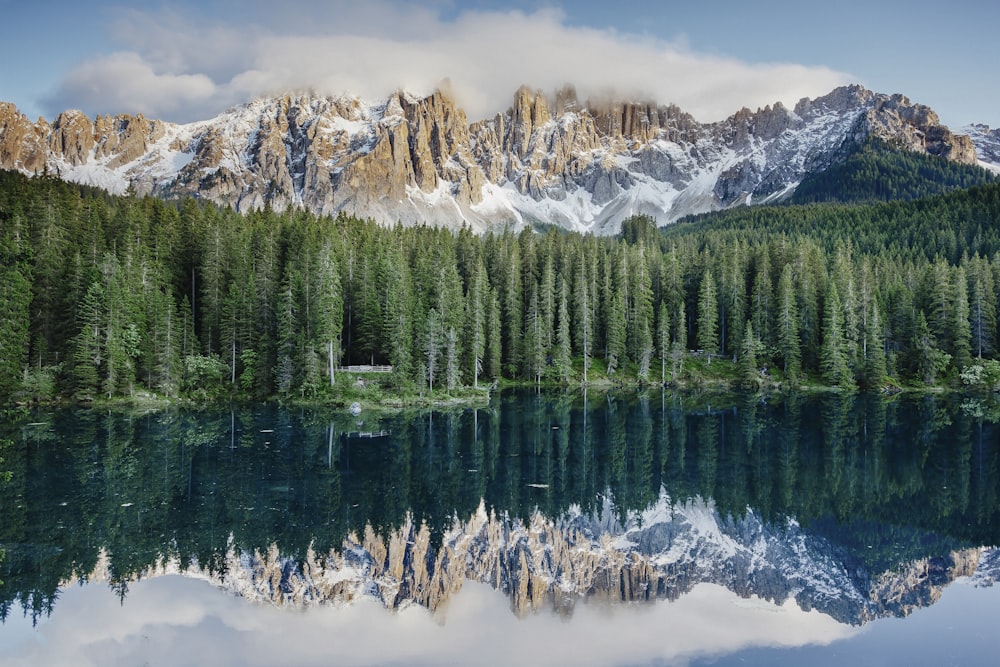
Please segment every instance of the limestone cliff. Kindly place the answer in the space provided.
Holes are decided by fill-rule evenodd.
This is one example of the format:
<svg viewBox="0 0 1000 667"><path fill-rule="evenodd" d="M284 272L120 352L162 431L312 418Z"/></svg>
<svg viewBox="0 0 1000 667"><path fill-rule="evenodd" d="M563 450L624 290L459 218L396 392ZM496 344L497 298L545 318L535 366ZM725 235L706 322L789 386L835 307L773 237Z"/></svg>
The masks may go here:
<svg viewBox="0 0 1000 667"><path fill-rule="evenodd" d="M276 545L264 553L231 550L221 575L201 571L195 563L188 573L213 579L217 585L252 600L283 606L350 603L361 598L373 598L391 610L415 604L436 611L469 580L485 583L508 596L512 611L520 615L547 608L567 615L583 601L629 602L678 599L702 582L722 586L745 598L755 596L780 604L793 598L802 610L815 609L843 623L858 625L877 618L907 615L938 600L943 589L958 577L975 576L980 585L992 585L997 576L996 549L969 549L930 557L881 573L865 573L836 546L801 529L794 521L771 526L750 510L744 517L721 516L711 503L696 499L675 503L663 494L653 507L620 520L610 505L593 517L574 512L552 519L537 513L526 522L480 508L471 518L456 521L436 547L426 526L409 521L387 534L378 534L370 527L346 539L341 549L294 558L284 557ZM144 576L177 571L177 563L166 562Z"/></svg>
<svg viewBox="0 0 1000 667"><path fill-rule="evenodd" d="M269 205L278 211L299 206L323 215L342 211L388 223L470 225L479 231L497 225L554 224L577 230L612 233L629 214L648 213L664 224L683 215L777 198L791 191L804 175L832 164L849 144L876 135L902 148L975 164L976 148L968 136L952 133L931 110L900 95L882 95L857 86L843 87L815 100L801 100L792 111L779 103L754 111L744 108L721 122L702 124L675 106L647 100L580 100L571 85L550 94L523 86L516 91L509 110L473 123L444 91L419 98L400 92L374 105L355 98L298 94L257 100L205 121L181 126L131 115L88 117L77 111L65 111L51 122L29 120L12 105L0 103L0 167L35 174L45 172L119 193L127 191L169 197L191 194L247 212Z"/></svg>

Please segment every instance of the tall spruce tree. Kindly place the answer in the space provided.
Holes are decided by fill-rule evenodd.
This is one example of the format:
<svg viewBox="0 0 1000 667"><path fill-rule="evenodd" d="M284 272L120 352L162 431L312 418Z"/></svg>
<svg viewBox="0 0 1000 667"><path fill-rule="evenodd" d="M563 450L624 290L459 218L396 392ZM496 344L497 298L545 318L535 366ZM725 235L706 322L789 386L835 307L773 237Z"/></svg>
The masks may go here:
<svg viewBox="0 0 1000 667"><path fill-rule="evenodd" d="M486 352L486 343L488 312L488 283L483 263L481 259L474 264L470 277L465 299L465 334L467 361L465 365L472 379L474 388L478 388L479 378L482 374L484 369L484 356Z"/></svg>
<svg viewBox="0 0 1000 667"><path fill-rule="evenodd" d="M792 264L786 264L782 270L778 286L775 323L778 354L786 378L793 383L797 381L801 370L801 359L799 331L799 319L798 306L794 289Z"/></svg>
<svg viewBox="0 0 1000 667"><path fill-rule="evenodd" d="M539 386L545 369L546 356L544 330L544 319L540 307L537 287L533 286L527 312L525 318L525 329L523 337L524 342L525 376L533 380Z"/></svg>
<svg viewBox="0 0 1000 667"><path fill-rule="evenodd" d="M428 314L425 332L423 349L424 363L424 371L430 392L434 390L434 380L437 375L440 364L439 358L445 342L442 327L442 319L436 308L432 308Z"/></svg>
<svg viewBox="0 0 1000 667"><path fill-rule="evenodd" d="M971 261L969 266L971 287L970 294L970 332L972 353L979 359L991 354L995 348L996 319L997 299L992 273L988 261L977 255Z"/></svg>
<svg viewBox="0 0 1000 667"><path fill-rule="evenodd" d="M719 353L718 308L715 283L710 269L706 269L703 274L698 299L697 328L697 347L707 354L710 362L711 355Z"/></svg>
<svg viewBox="0 0 1000 667"><path fill-rule="evenodd" d="M824 301L824 314L822 336L822 346L820 352L820 370L823 381L829 385L844 388L852 388L854 383L853 377L850 370L846 353L847 341L844 334L842 305L838 293L836 282L830 279Z"/></svg>
<svg viewBox="0 0 1000 667"><path fill-rule="evenodd" d="M970 320L970 310L967 277L965 269L961 266L954 268L952 281L953 287L953 295L951 314L952 319L951 332L951 346L952 362L955 368L960 371L971 363L971 342L972 338Z"/></svg>
<svg viewBox="0 0 1000 667"><path fill-rule="evenodd" d="M0 405L8 401L18 387L23 370L27 362L30 336L30 306L32 298L31 271L29 261L30 253L23 235L24 230L14 224L0 230Z"/></svg>
<svg viewBox="0 0 1000 667"><path fill-rule="evenodd" d="M661 363L661 384L666 384L666 375L667 363L670 352L670 319L666 303L661 301L659 308L657 319L657 338L659 355Z"/></svg>
<svg viewBox="0 0 1000 667"><path fill-rule="evenodd" d="M584 383L588 382L588 373L591 363L591 353L593 342L593 325L594 315L591 298L590 287L590 278L587 271L587 262L585 254L581 253L578 262L574 285L574 308L576 317L575 340L575 348L578 355L582 358Z"/></svg>
<svg viewBox="0 0 1000 667"><path fill-rule="evenodd" d="M560 277L558 291L558 303L556 337L553 355L553 371L556 378L559 382L568 383L570 379L571 369L571 344L567 286L565 280Z"/></svg>
<svg viewBox="0 0 1000 667"><path fill-rule="evenodd" d="M760 381L757 364L757 355L760 344L754 332L752 320L748 320L744 328L744 338L740 347L737 365L737 376L740 386L745 389L759 389Z"/></svg>

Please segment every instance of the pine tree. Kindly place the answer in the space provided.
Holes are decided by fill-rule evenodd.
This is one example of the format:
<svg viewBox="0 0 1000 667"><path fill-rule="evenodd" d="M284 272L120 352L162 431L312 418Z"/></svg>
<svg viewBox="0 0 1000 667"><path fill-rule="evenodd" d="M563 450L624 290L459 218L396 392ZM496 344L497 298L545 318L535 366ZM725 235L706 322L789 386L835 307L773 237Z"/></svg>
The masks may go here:
<svg viewBox="0 0 1000 667"><path fill-rule="evenodd" d="M73 372L75 379L75 390L78 397L93 397L100 389L100 379L103 375L106 362L107 319L106 296L102 282L96 279L89 287L78 310L79 332L75 339Z"/></svg>
<svg viewBox="0 0 1000 667"><path fill-rule="evenodd" d="M571 370L571 344L567 286L565 281L560 277L558 291L558 302L556 338L553 359L553 367L556 378L563 383L569 382Z"/></svg>
<svg viewBox="0 0 1000 667"><path fill-rule="evenodd" d="M683 370L683 362L687 347L687 330L686 326L682 325L675 328L675 337L671 347L672 367L672 380L676 382ZM678 305L678 311L677 316L683 323L686 319L686 315L684 301L680 301Z"/></svg>
<svg viewBox="0 0 1000 667"><path fill-rule="evenodd" d="M10 229L0 231L0 404L5 403L18 387L23 368L27 362L30 336L31 277L28 250L21 236L21 229L12 225Z"/></svg>
<svg viewBox="0 0 1000 667"><path fill-rule="evenodd" d="M315 316L315 323L313 334L315 344L319 346L325 359L325 371L331 388L335 383L335 370L340 358L340 343L343 320L343 300L340 281L331 243L327 242L319 251L315 281L314 306L312 310Z"/></svg>
<svg viewBox="0 0 1000 667"><path fill-rule="evenodd" d="M488 293L488 312L485 357L485 369L487 376L495 382L502 376L502 345L501 322L499 301L495 290L491 287Z"/></svg>
<svg viewBox="0 0 1000 667"><path fill-rule="evenodd" d="M721 261L722 276L721 297L717 306L721 312L718 318L718 324L720 331L718 351L736 358L743 339L743 329L746 319L746 311L747 307L745 290L746 276L746 250L742 242L737 242L730 251L725 253Z"/></svg>
<svg viewBox="0 0 1000 667"><path fill-rule="evenodd" d="M197 273L200 280L200 292L198 302L200 332L205 353L209 356L220 353L219 332L223 301L226 291L226 268L229 263L227 240L224 235L222 223L216 215L206 217L200 269Z"/></svg>
<svg viewBox="0 0 1000 667"><path fill-rule="evenodd" d="M540 308L537 288L533 287L525 320L525 329L523 337L525 348L523 357L525 361L525 375L535 381L536 385L540 385L542 376L545 369L546 351L544 346L543 319Z"/></svg>
<svg viewBox="0 0 1000 667"><path fill-rule="evenodd" d="M222 304L222 314L220 318L220 330L219 335L220 353L224 354L230 369L230 384L235 388L238 374L237 362L242 349L240 343L243 336L244 318L248 307L244 284L244 289L240 288L238 281L232 281L229 286Z"/></svg>
<svg viewBox="0 0 1000 667"><path fill-rule="evenodd" d="M410 269L404 258L404 253L396 244L392 244L387 253L381 274L386 295L385 315L387 319L385 327L388 350L388 359L398 377L405 378L412 378L413 370L413 361L416 351L413 346L415 310L416 306Z"/></svg>
<svg viewBox="0 0 1000 667"><path fill-rule="evenodd" d="M633 261L630 273L631 287L629 291L631 302L628 324L628 343L629 355L638 365L637 375L640 380L647 381L649 376L651 362L654 350L653 335L654 322L652 285L645 254L645 246L641 241L632 255Z"/></svg>
<svg viewBox="0 0 1000 667"><path fill-rule="evenodd" d="M445 372L446 388L449 393L454 391L460 382L460 372L458 344L458 335L453 327L448 329L445 340Z"/></svg>
<svg viewBox="0 0 1000 667"><path fill-rule="evenodd" d="M626 313L625 298L622 290L609 285L610 295L607 317L605 337L606 341L606 362L608 375L613 375L619 368L625 359L626 333Z"/></svg>
<svg viewBox="0 0 1000 667"><path fill-rule="evenodd" d="M67 305L63 300L67 250L77 239L67 238L67 231L53 187L45 187L41 193L27 203L27 211L30 222L30 239L25 229L17 231L19 252L31 247L31 280L33 292L31 307L32 363L40 365L57 364L60 360L59 348L64 342L66 332L62 312ZM13 226L20 227L20 213L14 213ZM14 377L20 377L20 369Z"/></svg>
<svg viewBox="0 0 1000 667"><path fill-rule="evenodd" d="M971 363L971 327L969 319L970 312L967 277L965 270L961 266L954 269L953 274L953 304L951 312L952 321L951 332L951 350L954 367L960 371Z"/></svg>
<svg viewBox="0 0 1000 667"><path fill-rule="evenodd" d="M996 333L996 314L997 300L993 282L993 273L990 269L988 262L977 255L969 263L969 275L971 288L969 293L970 331L972 351L978 360L993 352Z"/></svg>
<svg viewBox="0 0 1000 667"><path fill-rule="evenodd" d="M922 382L929 385L934 383L939 375L947 366L951 356L937 348L937 343L923 311L919 311L916 320L912 348L915 360L914 364L916 375Z"/></svg>
<svg viewBox="0 0 1000 667"><path fill-rule="evenodd" d="M276 389L282 394L286 394L291 391L296 378L297 338L299 327L299 306L296 296L296 284L298 280L297 272L289 266L283 278L278 297L277 319L278 331L278 344L277 348L278 360L278 365L275 371Z"/></svg>
<svg viewBox="0 0 1000 667"><path fill-rule="evenodd" d="M150 290L147 297L147 320L149 324L148 335L149 343L146 362L148 367L149 387L167 396L177 396L180 387L181 371L181 346L183 331L174 301L163 287Z"/></svg>
<svg viewBox="0 0 1000 667"><path fill-rule="evenodd" d="M681 263L678 257L676 245L671 245L669 252L663 255L663 265L661 269L661 300L666 305L667 311L670 315L674 329L687 327L686 319L679 317L680 307L684 304L685 296L683 281L681 273Z"/></svg>
<svg viewBox="0 0 1000 667"><path fill-rule="evenodd" d="M486 348L487 306L487 293L488 287L484 267L481 258L474 266L470 279L465 301L465 338L467 342L466 348L468 357L467 367L473 380L473 387L478 389L478 380L483 371L483 364Z"/></svg>
<svg viewBox="0 0 1000 667"><path fill-rule="evenodd" d="M818 369L820 344L821 314L819 307L819 298L824 282L824 268L825 260L821 255L818 248L810 244L803 244L796 259L797 297L799 315L799 336L801 341L802 367L810 369Z"/></svg>
<svg viewBox="0 0 1000 667"><path fill-rule="evenodd" d="M828 284L827 292L824 302L824 315L822 335L822 345L820 353L820 370L823 381L829 385L844 388L852 388L854 383L847 361L846 349L847 343L843 332L842 308L837 289L836 282L831 280Z"/></svg>
<svg viewBox="0 0 1000 667"><path fill-rule="evenodd" d="M383 318L379 278L377 270L378 264L377 249L373 247L365 247L360 250L353 283L353 293L352 297L354 330L352 336L350 358L366 364L374 362L375 357L381 353L382 330ZM444 313L439 304L439 311L444 321Z"/></svg>
<svg viewBox="0 0 1000 667"><path fill-rule="evenodd" d="M551 351L555 334L555 324L557 304L556 281L554 266L554 259L551 254L546 254L539 286L539 305L541 316L543 343L547 352Z"/></svg>
<svg viewBox="0 0 1000 667"><path fill-rule="evenodd" d="M436 308L432 308L428 314L423 347L424 361L424 372L427 379L429 390L434 391L434 381L439 365L439 357L443 341L441 318Z"/></svg>
<svg viewBox="0 0 1000 667"><path fill-rule="evenodd" d="M951 303L954 293L954 288L951 282L951 272L944 259L939 258L936 262L927 265L920 289L921 298L918 302L924 312L931 333L939 344L948 344L950 337L950 333L953 321L951 315Z"/></svg>
<svg viewBox="0 0 1000 667"><path fill-rule="evenodd" d="M718 308L715 285L711 270L706 268L702 278L698 301L697 332L697 347L708 355L709 363L713 354L717 354L719 350L718 317Z"/></svg>
<svg viewBox="0 0 1000 667"><path fill-rule="evenodd" d="M661 302L659 308L657 320L657 333L659 354L661 362L661 384L666 384L666 374L667 362L670 351L670 320L666 304Z"/></svg>
<svg viewBox="0 0 1000 667"><path fill-rule="evenodd" d="M772 333L774 316L773 311L773 291L770 270L769 252L765 246L758 254L751 295L751 319L758 338L766 350L774 345Z"/></svg>
<svg viewBox="0 0 1000 667"><path fill-rule="evenodd" d="M843 351L849 368L853 373L859 374L863 364L862 351L864 340L864 333L861 329L861 314L862 308L858 292L855 263L852 258L852 250L850 244L837 246L832 279L837 285L837 291L841 306L841 314L840 323L842 328L844 341Z"/></svg>
<svg viewBox="0 0 1000 667"><path fill-rule="evenodd" d="M503 340L503 349L502 360L508 376L514 377L519 369L521 360L523 325L523 293L521 279L521 264L517 244L511 244L510 253L506 258L503 268L503 274L504 280L502 290L499 296L502 316L501 323L501 332Z"/></svg>
<svg viewBox="0 0 1000 667"><path fill-rule="evenodd" d="M251 375L247 377L250 386L243 388L261 394L270 394L275 387L274 370L278 363L278 325L277 314L283 267L279 261L281 249L280 238L281 225L272 212L266 210L253 213L248 218L252 226L251 235L252 293L254 300L252 308L253 315L249 321L254 356ZM244 372L249 367L244 363Z"/></svg>
<svg viewBox="0 0 1000 667"><path fill-rule="evenodd" d="M977 255L972 261L969 268L971 276L970 309L970 330L972 351L979 360L993 352L995 339L997 298L994 286L993 277L988 262Z"/></svg>
<svg viewBox="0 0 1000 667"><path fill-rule="evenodd" d="M574 301L574 307L576 315L575 346L578 354L582 357L583 367L583 381L586 385L588 379L588 373L591 363L591 357L594 315L591 303L590 280L587 274L585 254L581 252L575 280Z"/></svg>
<svg viewBox="0 0 1000 667"><path fill-rule="evenodd" d="M759 343L754 333L752 321L748 320L744 328L744 338L740 347L737 365L737 376L740 386L745 389L759 389L760 381L757 365L757 355Z"/></svg>
<svg viewBox="0 0 1000 667"><path fill-rule="evenodd" d="M877 302L872 300L866 307L864 332L863 363L860 381L862 388L870 390L882 388L886 375L886 364L882 328L882 318Z"/></svg>
<svg viewBox="0 0 1000 667"><path fill-rule="evenodd" d="M793 383L797 381L800 371L801 360L799 332L798 324L799 318L798 307L794 290L791 264L786 264L783 268L778 287L776 321L778 353L782 363L782 368L787 379Z"/></svg>

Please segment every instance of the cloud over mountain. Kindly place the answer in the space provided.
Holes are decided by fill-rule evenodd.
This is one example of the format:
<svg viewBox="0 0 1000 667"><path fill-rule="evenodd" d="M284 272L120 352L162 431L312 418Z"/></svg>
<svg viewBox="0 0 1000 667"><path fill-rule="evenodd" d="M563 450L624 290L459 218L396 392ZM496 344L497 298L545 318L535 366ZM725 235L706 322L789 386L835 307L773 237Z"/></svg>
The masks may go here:
<svg viewBox="0 0 1000 667"><path fill-rule="evenodd" d="M223 3L223 8L244 13L237 25L223 14L190 8L158 11L125 10L117 16L112 28L119 50L83 61L69 72L45 103L50 113L77 106L90 113L138 113L183 123L212 116L222 109L258 96L304 88L327 94L350 92L375 100L399 88L425 94L448 79L454 94L473 119L484 118L509 106L510 91L522 84L551 91L567 82L575 83L582 98L610 93L676 103L703 121L719 120L745 105L754 108L780 100L790 105L802 97L818 95L850 80L849 75L826 68L786 63L753 63L696 52L681 42L572 25L561 11L548 9L533 11L448 11L449 3L422 8L385 0L363 3L361 7L339 0L321 6L298 0L288 3Z"/></svg>

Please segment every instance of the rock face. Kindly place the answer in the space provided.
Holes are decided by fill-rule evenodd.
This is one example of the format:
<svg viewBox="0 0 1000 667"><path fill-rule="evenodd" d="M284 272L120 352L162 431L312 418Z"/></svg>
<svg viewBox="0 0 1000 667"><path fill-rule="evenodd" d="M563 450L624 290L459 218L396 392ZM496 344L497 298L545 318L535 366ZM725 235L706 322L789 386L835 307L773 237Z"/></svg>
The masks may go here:
<svg viewBox="0 0 1000 667"><path fill-rule="evenodd" d="M951 133L933 111L902 96L877 94L858 86L843 87L815 100L802 99L791 111L779 103L754 111L745 108L718 123L702 124L678 108L649 101L581 100L569 85L551 95L522 86L508 111L475 123L442 91L420 99L400 92L375 105L354 98L299 95L261 99L201 122L181 126L129 115L91 119L76 111L62 112L50 125L44 118L32 123L11 104L0 103L0 167L32 174L46 172L113 191L169 196L194 195L247 212L269 205L277 211L300 206L320 214L347 213L391 223L489 226L553 224L576 230L613 233L627 216L646 212L665 224L683 215L773 199L791 191L804 175L830 165L848 144L876 135L904 148L971 164L978 158L971 138ZM978 157L1000 162L996 153L986 153Z"/></svg>
<svg viewBox="0 0 1000 667"><path fill-rule="evenodd" d="M965 127L962 131L969 136L975 147L981 165L995 172L1000 173L1000 128L991 129L988 125L976 124Z"/></svg>
<svg viewBox="0 0 1000 667"><path fill-rule="evenodd" d="M840 550L821 538L805 533L793 520L779 526L767 524L751 511L741 518L720 516L711 503L696 499L677 504L664 495L652 508L619 521L610 505L596 517L572 512L554 520L537 513L527 522L487 512L484 507L466 521L457 520L438 548L433 546L428 528L408 522L388 535L378 535L369 527L362 536L350 536L340 550L322 554L311 551L302 559L283 558L275 546L267 553L230 552L219 586L252 600L283 606L350 603L363 597L377 600L391 610L415 604L436 611L468 580L484 582L509 597L512 611L523 615L546 607L568 615L580 601L629 602L679 598L700 583L718 584L745 598L755 596L780 604L791 598L804 610L815 609L843 623L859 625L876 618L909 615L913 610L936 602L944 588L958 577L973 576L980 585L993 585L999 568L996 549L968 549L914 562L884 573L867 573L844 559ZM196 576L215 577L194 567ZM164 564L161 569L176 572L176 565Z"/></svg>

